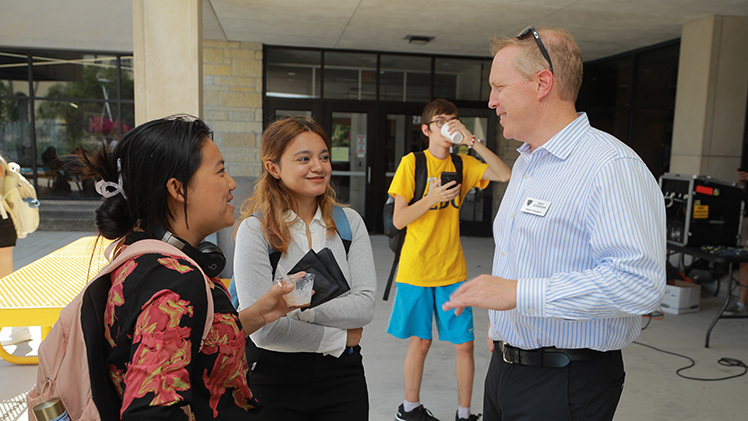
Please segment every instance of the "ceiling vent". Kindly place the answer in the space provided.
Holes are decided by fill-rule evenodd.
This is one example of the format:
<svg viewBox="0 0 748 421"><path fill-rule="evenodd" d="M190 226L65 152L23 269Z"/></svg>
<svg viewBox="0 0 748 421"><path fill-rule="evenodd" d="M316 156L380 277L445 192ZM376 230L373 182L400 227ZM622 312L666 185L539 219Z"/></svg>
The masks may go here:
<svg viewBox="0 0 748 421"><path fill-rule="evenodd" d="M412 35L407 35L403 38L407 40L408 40L409 43L415 45L425 45L427 44L435 38L434 36Z"/></svg>

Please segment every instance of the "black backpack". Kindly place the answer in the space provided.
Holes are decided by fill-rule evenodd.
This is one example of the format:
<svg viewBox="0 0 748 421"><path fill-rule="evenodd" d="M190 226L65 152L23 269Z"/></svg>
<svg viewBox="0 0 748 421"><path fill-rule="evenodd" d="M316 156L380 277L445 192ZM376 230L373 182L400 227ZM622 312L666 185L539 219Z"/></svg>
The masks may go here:
<svg viewBox="0 0 748 421"><path fill-rule="evenodd" d="M394 198L388 195L383 211L384 227L384 232L389 238L389 246L395 255L384 294L383 299L388 300L389 293L393 282L395 271L398 265L401 251L406 235L407 227L400 229L396 228L392 221L394 210ZM421 199L424 195L428 176L427 160L423 151L414 152L415 160L415 187L413 197L409 203L409 206ZM463 171L462 160L459 154L451 153L450 155L457 174L457 184L461 184Z"/></svg>

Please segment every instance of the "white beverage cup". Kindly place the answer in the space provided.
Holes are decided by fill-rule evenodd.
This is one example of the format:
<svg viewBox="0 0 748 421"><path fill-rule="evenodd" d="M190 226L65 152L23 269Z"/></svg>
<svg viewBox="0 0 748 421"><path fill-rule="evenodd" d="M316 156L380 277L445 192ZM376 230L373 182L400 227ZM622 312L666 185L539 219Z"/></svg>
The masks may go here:
<svg viewBox="0 0 748 421"><path fill-rule="evenodd" d="M449 130L448 124L444 124L441 129L441 133L445 138L449 139L455 144L459 144L462 142L463 138L463 134L459 131L454 131L451 135L448 130Z"/></svg>
<svg viewBox="0 0 748 421"><path fill-rule="evenodd" d="M293 275L282 280L284 282L289 282L294 284L294 290L283 296L286 302L289 307L301 307L310 306L314 281L314 273L307 273L302 276Z"/></svg>

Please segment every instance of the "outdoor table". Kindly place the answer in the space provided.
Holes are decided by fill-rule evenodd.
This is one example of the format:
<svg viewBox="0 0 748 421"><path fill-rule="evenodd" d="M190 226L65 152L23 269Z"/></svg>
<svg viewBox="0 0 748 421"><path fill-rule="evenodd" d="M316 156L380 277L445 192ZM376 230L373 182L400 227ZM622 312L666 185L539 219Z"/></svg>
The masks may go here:
<svg viewBox="0 0 748 421"><path fill-rule="evenodd" d="M111 241L93 236L87 236L79 239L17 270L0 280L0 327L40 326L43 340L59 317L60 312L107 263L104 252ZM10 354L0 345L0 358L15 364L38 364L38 356L18 356Z"/></svg>

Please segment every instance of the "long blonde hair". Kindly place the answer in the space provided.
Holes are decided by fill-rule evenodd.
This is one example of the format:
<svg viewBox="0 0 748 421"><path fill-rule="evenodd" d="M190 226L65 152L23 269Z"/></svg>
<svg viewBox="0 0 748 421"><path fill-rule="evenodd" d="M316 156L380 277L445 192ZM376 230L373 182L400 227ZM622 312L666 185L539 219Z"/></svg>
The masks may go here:
<svg viewBox="0 0 748 421"><path fill-rule="evenodd" d="M264 236L273 249L285 253L288 249L290 241L290 231L284 217L287 210L294 210L294 199L284 188L279 180L273 177L266 169L265 162L270 161L278 165L283 154L295 138L305 132L311 132L320 136L331 151L331 141L322 128L312 118L301 116L292 116L272 123L263 132L261 153L263 166L262 174L256 182L252 196L245 201L241 208L241 221L255 214L260 218ZM333 206L337 205L334 189L328 184L325 193L317 197L317 202L326 225L328 235L334 234L336 228L332 215Z"/></svg>

